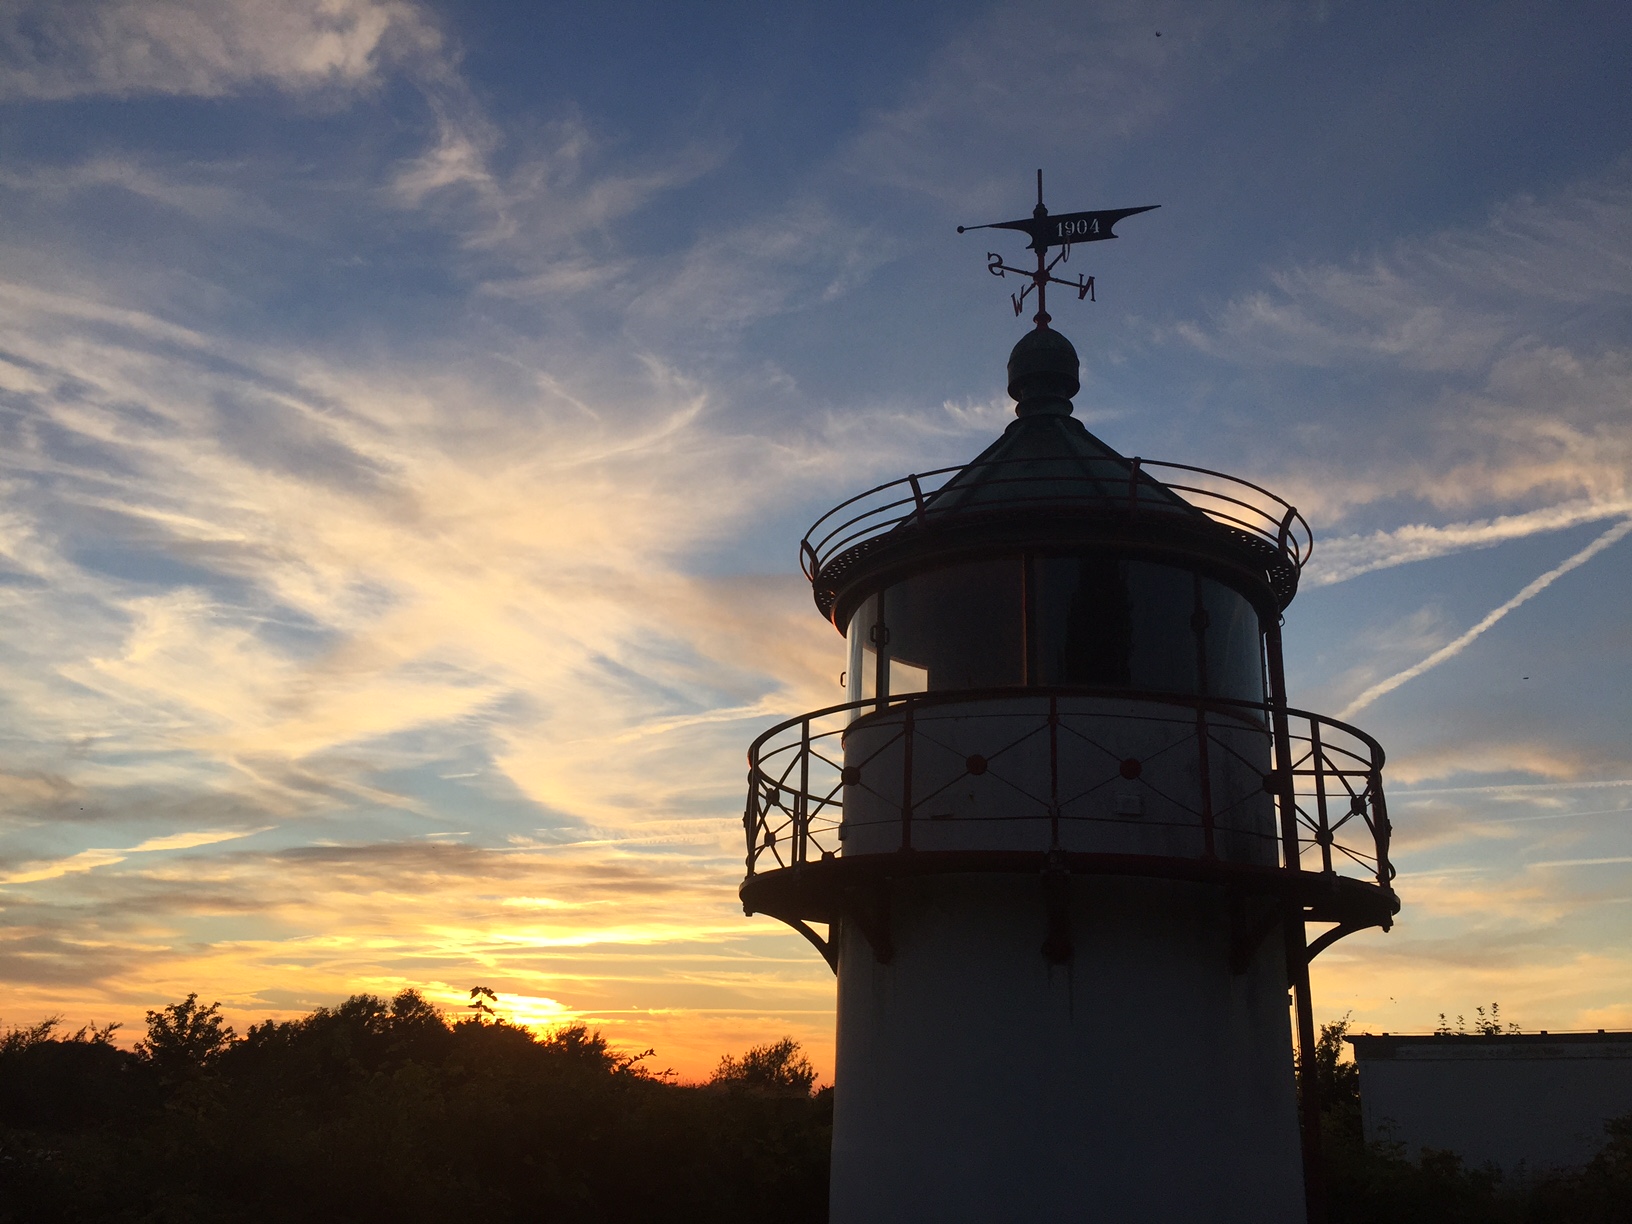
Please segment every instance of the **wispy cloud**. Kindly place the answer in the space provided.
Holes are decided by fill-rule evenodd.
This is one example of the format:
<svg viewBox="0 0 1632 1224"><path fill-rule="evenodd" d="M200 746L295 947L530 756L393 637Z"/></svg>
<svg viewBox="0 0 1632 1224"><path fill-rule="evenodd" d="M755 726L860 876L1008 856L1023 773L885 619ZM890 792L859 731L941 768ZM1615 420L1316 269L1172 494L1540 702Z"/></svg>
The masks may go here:
<svg viewBox="0 0 1632 1224"><path fill-rule="evenodd" d="M244 830L204 830L171 834L148 839L129 850L129 854L159 851L191 849L237 839L268 831L270 825L258 829Z"/></svg>
<svg viewBox="0 0 1632 1224"><path fill-rule="evenodd" d="M124 849L91 848L53 862L23 863L5 875L0 875L0 885L18 885L57 879L63 876L121 863L131 855L162 851L191 849L250 836L268 830L264 828L248 830L205 830L172 834L148 839L137 845Z"/></svg>
<svg viewBox="0 0 1632 1224"><path fill-rule="evenodd" d="M817 203L791 204L786 214L708 236L693 246L670 274L653 277L653 284L632 299L631 317L642 330L704 327L714 332L735 333L753 320L833 299L852 289L894 254L890 241L867 226L848 223Z"/></svg>
<svg viewBox="0 0 1632 1224"><path fill-rule="evenodd" d="M371 85L384 61L393 56L426 54L439 48L442 37L424 9L408 0L124 0L88 5L63 5L44 0L24 0L0 10L0 96L61 100L95 93L123 97L150 93L212 97L259 85L297 92Z"/></svg>
<svg viewBox="0 0 1632 1224"><path fill-rule="evenodd" d="M1500 784L1448 787L1412 787L1408 794L1414 795L1478 794L1493 795L1510 795L1548 793L1561 790L1632 788L1632 779L1604 779L1594 780L1561 781L1541 783Z"/></svg>
<svg viewBox="0 0 1632 1224"><path fill-rule="evenodd" d="M1237 296L1210 318L1181 323L1167 334L1231 366L1276 370L1296 400L1262 409L1283 416L1293 444L1275 481L1320 526L1383 522L1320 544L1310 575L1315 584L1340 582L1373 570L1627 514L1632 505L1632 445L1623 422L1632 397L1632 361L1621 327L1632 277L1632 164L1623 162L1542 198L1515 198L1493 209L1486 222L1408 239L1345 263L1273 269L1266 287ZM1366 392L1312 409L1300 389L1327 401L1335 372Z"/></svg>
<svg viewBox="0 0 1632 1224"><path fill-rule="evenodd" d="M1521 197L1498 205L1485 223L1410 240L1346 266L1320 265L1272 271L1270 288L1235 298L1208 324L1185 324L1179 332L1198 348L1237 362L1281 362L1331 367L1364 359L1430 372L1475 371L1490 367L1513 341L1524 336L1535 315L1522 307L1543 303L1573 311L1624 299L1632 282L1632 164L1622 163L1597 180L1581 183L1545 198Z"/></svg>
<svg viewBox="0 0 1632 1224"><path fill-rule="evenodd" d="M1390 781L1415 788L1425 781L1465 777L1515 775L1550 779L1534 785L1544 788L1571 785L1584 776L1601 770L1585 746L1559 742L1556 738L1537 735L1535 727L1526 727L1523 737L1504 736L1487 728L1470 728L1451 736L1424 737L1389 756Z"/></svg>
<svg viewBox="0 0 1632 1224"><path fill-rule="evenodd" d="M1610 865L1632 863L1632 856L1606 856L1602 857L1536 861L1527 865L1537 868L1553 868Z"/></svg>
<svg viewBox="0 0 1632 1224"><path fill-rule="evenodd" d="M1468 630L1419 662L1369 687L1345 708L1340 717L1348 718L1362 710L1379 698L1462 652L1480 636L1511 612L1539 594L1561 577L1582 565L1632 532L1632 519L1626 519L1612 527L1562 563L1533 580L1507 601L1493 610Z"/></svg>
<svg viewBox="0 0 1632 1224"><path fill-rule="evenodd" d="M672 720L698 689L769 683L741 660L717 666L684 642L695 628L719 651L741 651L729 627L742 600L677 572L675 559L742 519L776 474L720 487L712 476L752 444L709 429L706 392L658 366L622 371L614 381L621 404L579 385L576 397L527 388L520 400L475 405L471 387L435 373L334 370L243 352L135 311L23 290L11 294L6 348L34 379L12 402L10 565L35 585L7 588L13 616L80 629L59 642L37 635L12 647L39 719L79 723L88 703L100 707L98 752L184 749L243 769L259 784L287 790L272 762L300 760L436 722L530 720L539 700L577 707L575 740L614 729L596 718L617 704ZM116 558L84 552L99 532L121 541ZM244 408L247 369L264 382ZM498 708L525 693L524 705L505 717ZM116 337L96 334L103 321L119 324ZM559 386L580 381L556 367Z"/></svg>
<svg viewBox="0 0 1632 1224"><path fill-rule="evenodd" d="M736 862L705 846L681 855L660 848L634 855L603 846L486 848L464 845L373 843L156 857L7 888L8 923L0 927L0 971L7 976L10 1014L31 1008L102 1018L139 1017L142 1007L201 988L224 1001L235 1019L294 1014L357 990L425 989L442 1004L456 1007L470 984L492 985L522 1021L544 1024L583 1017L618 1039L652 1044L661 1035L663 1060L690 1075L705 1074L722 1051L759 1039L766 1026L794 1033L825 1058L832 977L818 959L786 950L774 926L743 921L733 893ZM652 1011L672 1013L654 1029Z"/></svg>
<svg viewBox="0 0 1632 1224"><path fill-rule="evenodd" d="M448 75L426 87L434 118L433 136L424 151L399 166L389 185L388 197L401 207L434 210L468 249L503 252L536 265L543 257L586 256L572 241L582 238L608 240L615 225L666 192L691 181L720 163L722 148L702 140L644 158L612 157L613 139L592 129L582 116L570 112L524 137L504 131L487 116L475 98L458 78ZM492 278L499 284L519 285L549 274L525 269Z"/></svg>
<svg viewBox="0 0 1632 1224"><path fill-rule="evenodd" d="M1013 182L999 179L987 165L1013 166L1017 140L1033 133L1055 150L1068 144L1081 157L1085 150L1117 147L1170 111L1193 85L1255 56L1284 37L1294 21L1294 6L1279 3L1191 5L1111 0L1089 6L1047 2L1003 5L983 13L952 36L918 77L908 82L900 102L871 114L839 165L843 171L930 198L948 208L989 210L1003 206L1013 192ZM1038 95L1027 83L1046 80L1047 116L1040 125Z"/></svg>
<svg viewBox="0 0 1632 1224"><path fill-rule="evenodd" d="M1411 524L1396 528L1322 541L1305 577L1317 586L1342 582L1367 573L1403 564L1447 556L1467 550L1493 547L1514 540L1632 514L1632 500L1606 502L1574 502L1490 519L1441 525Z"/></svg>

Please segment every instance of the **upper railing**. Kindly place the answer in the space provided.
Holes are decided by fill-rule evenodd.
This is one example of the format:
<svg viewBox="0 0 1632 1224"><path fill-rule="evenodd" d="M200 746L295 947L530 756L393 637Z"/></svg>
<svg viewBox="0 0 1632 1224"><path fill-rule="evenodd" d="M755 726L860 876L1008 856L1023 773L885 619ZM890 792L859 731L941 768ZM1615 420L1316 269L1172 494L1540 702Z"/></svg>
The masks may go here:
<svg viewBox="0 0 1632 1224"><path fill-rule="evenodd" d="M1071 825L1149 824L1149 820L1105 811L1106 787L1150 784L1155 769L1100 742L1107 717L1091 704L1107 700L1136 703L1139 713L1119 712L1114 721L1140 723L1148 740L1161 741L1165 772L1188 759L1200 783L1191 795L1161 794L1168 824L1195 831L1192 858L1212 858L1215 837L1241 839L1245 806L1267 793L1274 798L1274 826L1262 829L1258 863L1360 879L1391 892L1390 833L1382 782L1383 750L1374 739L1348 724L1301 710L1278 711L1269 704L1167 694L1085 689L1023 688L912 694L831 706L781 723L756 739L749 750L749 790L744 818L748 875L857 854L840 848L846 836L846 795L861 798L875 828L863 831L868 854L913 849L916 832L932 841L949 793L965 779L1001 773L1004 816L987 822L1032 821L1059 845ZM987 739L945 768L938 787L925 789L921 763L926 752L944 753L957 721L980 724ZM844 736L870 724L883 733L869 737L866 758L846 760ZM1249 794L1216 792L1209 781L1231 771L1239 783L1244 773L1253 785ZM998 767L1007 753L1030 764L1007 772ZM1065 752L1071 752L1072 769L1060 768Z"/></svg>
<svg viewBox="0 0 1632 1224"><path fill-rule="evenodd" d="M1134 459L1061 458L996 460L911 474L853 496L818 519L800 543L801 566L813 583L827 563L846 550L879 537L912 519L928 527L949 517L1027 508L1098 509L1133 516L1170 518L1184 509L1162 495L1155 480L1213 521L1271 545L1295 575L1310 558L1314 541L1308 524L1290 503L1257 485L1226 474L1190 465ZM962 473L979 479L977 500L966 500L945 487Z"/></svg>

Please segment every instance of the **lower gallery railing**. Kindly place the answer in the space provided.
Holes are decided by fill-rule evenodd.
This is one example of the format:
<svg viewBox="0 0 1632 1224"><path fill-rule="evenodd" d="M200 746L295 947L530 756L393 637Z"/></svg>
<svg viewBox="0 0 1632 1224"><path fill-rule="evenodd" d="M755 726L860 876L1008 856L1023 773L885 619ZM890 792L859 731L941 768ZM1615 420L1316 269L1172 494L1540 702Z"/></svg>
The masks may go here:
<svg viewBox="0 0 1632 1224"><path fill-rule="evenodd" d="M827 707L777 725L751 745L746 825L748 877L799 865L914 850L1096 852L1297 870L1374 884L1390 895L1394 871L1388 860L1389 826L1381 776L1384 754L1376 741L1351 725L1291 708L1281 721L1269 704L1146 692L1023 688L909 694Z"/></svg>

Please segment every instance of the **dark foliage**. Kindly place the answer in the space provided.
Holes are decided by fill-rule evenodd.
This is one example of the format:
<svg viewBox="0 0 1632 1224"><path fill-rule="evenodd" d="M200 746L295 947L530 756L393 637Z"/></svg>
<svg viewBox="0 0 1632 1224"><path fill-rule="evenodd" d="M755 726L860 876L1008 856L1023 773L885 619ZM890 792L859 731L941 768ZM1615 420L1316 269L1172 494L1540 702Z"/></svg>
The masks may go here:
<svg viewBox="0 0 1632 1224"><path fill-rule="evenodd" d="M603 1223L825 1221L832 1091L812 1092L815 1073L795 1042L786 1039L723 1058L708 1086L681 1086L583 1026L539 1037L497 1018L497 995L478 986L466 1018L452 1022L412 990L388 1000L362 994L298 1020L254 1025L241 1039L194 996L149 1014L146 1037L130 1052L114 1046L111 1028L60 1035L58 1019L0 1035L0 1224L179 1224L481 1220ZM1511 1185L1444 1152L1409 1159L1400 1148L1363 1141L1356 1067L1346 1057L1347 1020L1322 1028L1316 1056L1331 1224L1632 1224L1632 1117L1610 1125L1604 1151L1585 1169Z"/></svg>
<svg viewBox="0 0 1632 1224"><path fill-rule="evenodd" d="M258 1024L240 1039L194 997L148 1015L148 1037L132 1052L119 1051L102 1032L57 1039L54 1023L0 1037L0 1223L95 1221L170 1224L224 1221L624 1221L825 1221L831 1094L814 1094L796 1043L782 1042L726 1062L757 1069L722 1086L678 1086L579 1025L542 1038L493 1018L490 1007L454 1024L410 990L389 1001L365 995L294 1021Z"/></svg>
<svg viewBox="0 0 1632 1224"><path fill-rule="evenodd" d="M1511 1023L1504 1025L1501 1019L1499 1002L1493 1002L1488 1015L1483 1006L1475 1007L1475 1021L1471 1032L1476 1035L1493 1036L1505 1034L1518 1034L1521 1030L1517 1024ZM1435 1036L1469 1035L1470 1031L1465 1016L1458 1014L1454 1029L1442 1011L1439 1015L1439 1024L1434 1031Z"/></svg>

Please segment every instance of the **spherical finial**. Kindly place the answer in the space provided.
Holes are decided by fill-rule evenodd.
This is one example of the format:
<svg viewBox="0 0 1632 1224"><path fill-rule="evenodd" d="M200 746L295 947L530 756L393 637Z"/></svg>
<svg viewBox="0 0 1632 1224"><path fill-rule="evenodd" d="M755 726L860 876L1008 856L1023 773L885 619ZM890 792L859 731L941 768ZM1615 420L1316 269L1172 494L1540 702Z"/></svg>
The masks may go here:
<svg viewBox="0 0 1632 1224"><path fill-rule="evenodd" d="M1039 414L1070 415L1072 411L1070 400L1080 388L1078 355L1068 338L1044 326L1027 332L1013 348L1008 363L1008 394L1017 401L1016 414L1022 417Z"/></svg>

